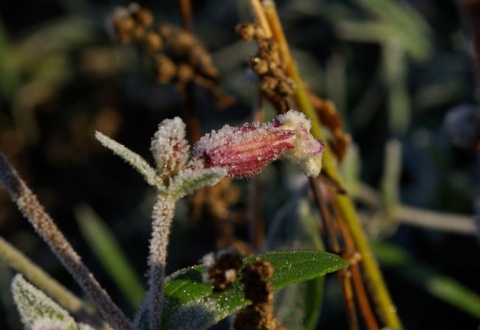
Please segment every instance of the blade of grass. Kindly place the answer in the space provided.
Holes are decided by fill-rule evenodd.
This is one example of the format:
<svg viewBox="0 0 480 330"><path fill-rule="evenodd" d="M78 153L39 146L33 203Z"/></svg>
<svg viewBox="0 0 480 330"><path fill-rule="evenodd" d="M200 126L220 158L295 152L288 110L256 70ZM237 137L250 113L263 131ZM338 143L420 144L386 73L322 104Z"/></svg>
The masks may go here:
<svg viewBox="0 0 480 330"><path fill-rule="evenodd" d="M140 279L138 277L122 251L122 250L113 234L100 218L91 208L86 205L80 205L74 211L83 235L90 246L93 252L99 260L107 272L133 307L137 309L143 298L145 290Z"/></svg>

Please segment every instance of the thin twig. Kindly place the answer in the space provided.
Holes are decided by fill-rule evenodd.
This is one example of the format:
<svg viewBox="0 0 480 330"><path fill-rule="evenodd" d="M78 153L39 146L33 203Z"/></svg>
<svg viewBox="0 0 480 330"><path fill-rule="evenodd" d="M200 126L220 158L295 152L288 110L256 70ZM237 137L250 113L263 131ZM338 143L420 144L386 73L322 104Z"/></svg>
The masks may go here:
<svg viewBox="0 0 480 330"><path fill-rule="evenodd" d="M476 233L476 226L473 217L458 214L448 213L443 213L402 205L394 213L396 219L402 223L426 228L460 234L475 235Z"/></svg>
<svg viewBox="0 0 480 330"><path fill-rule="evenodd" d="M249 0L249 2L250 8L257 24L261 27L264 32L264 38L268 38L272 37L272 32L269 25L262 6L260 2L260 0Z"/></svg>
<svg viewBox="0 0 480 330"><path fill-rule="evenodd" d="M331 216L331 212L324 197L322 197L319 180L311 177L309 180L314 196L316 202L318 206L328 234L327 237L330 247L334 253L343 255L345 251L340 245L338 239L338 235L340 231L338 224ZM352 274L350 268L349 268L338 271L337 273L341 281L342 288L346 307L348 324L350 330L358 330L358 319L352 287Z"/></svg>
<svg viewBox="0 0 480 330"><path fill-rule="evenodd" d="M4 156L0 152L0 180L8 192L11 198L17 205L22 214L27 218L37 232L44 240L81 287L90 297L101 314L110 325L115 329L132 329L131 324L121 310L116 306L108 295L106 291L102 288L86 266L82 263L81 259L67 240L55 224L51 217L47 214L35 196L29 189Z"/></svg>
<svg viewBox="0 0 480 330"><path fill-rule="evenodd" d="M332 206L345 243L345 257L349 262L353 280L353 284L361 314L368 330L378 330L380 329L371 306L366 292L361 274L361 270L358 263L361 259L361 255L357 251L354 240L336 200L332 197ZM335 191L332 187L328 187L330 196L334 196Z"/></svg>
<svg viewBox="0 0 480 330"><path fill-rule="evenodd" d="M372 295L377 306L377 310L386 327L393 329L401 329L402 325L397 315L395 307L389 294L378 265L369 243L358 219L354 205L350 197L346 194L336 194L334 197L337 201L354 239L357 247L362 257L362 262ZM312 120L312 134L317 138L321 139L325 144L325 148L323 158L323 170L343 188L343 185L334 156L331 151L327 141L324 137L318 119L310 102L309 97L299 73L290 53L273 1L264 1L264 7L268 21L275 39L279 45L282 58L286 66L285 69L291 78L293 78L297 86L295 93L296 102L299 108L306 116Z"/></svg>
<svg viewBox="0 0 480 330"><path fill-rule="evenodd" d="M443 231L451 233L469 235L476 235L476 225L473 216L461 214L441 212L414 207L405 204L401 204L396 206L393 210L389 211L394 220L404 224L435 230ZM365 184L362 184L358 196L354 196L354 198L368 205L377 209L382 207L381 199L382 199L378 191L371 187Z"/></svg>
<svg viewBox="0 0 480 330"><path fill-rule="evenodd" d="M192 30L192 24L191 5L191 1L189 0L179 0L179 4L181 16L182 26L185 31L191 32Z"/></svg>

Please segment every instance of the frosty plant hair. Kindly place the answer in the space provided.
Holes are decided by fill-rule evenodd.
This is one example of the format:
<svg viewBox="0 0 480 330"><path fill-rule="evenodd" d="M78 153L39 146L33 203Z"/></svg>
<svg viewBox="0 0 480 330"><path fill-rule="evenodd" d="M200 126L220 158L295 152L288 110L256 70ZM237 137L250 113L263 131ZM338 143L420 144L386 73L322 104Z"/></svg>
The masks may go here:
<svg viewBox="0 0 480 330"><path fill-rule="evenodd" d="M296 163L310 176L316 176L320 173L322 156L324 146L321 141L314 138L310 133L311 123L302 113L291 110L284 115L279 115L270 123L252 123L237 127L225 126L218 131L213 131L200 139L193 147L192 153L185 137L185 123L178 117L162 121L152 140L151 148L156 164L155 170L141 157L120 144L97 132L96 137L100 142L130 164L145 177L146 181L157 189L158 195L153 211L152 236L150 243L149 266L149 290L135 321L137 325L148 315L150 329L160 329L164 301L163 290L169 233L174 214L175 202L180 198L204 186L214 185L225 176L240 178L259 173L265 166L281 157Z"/></svg>

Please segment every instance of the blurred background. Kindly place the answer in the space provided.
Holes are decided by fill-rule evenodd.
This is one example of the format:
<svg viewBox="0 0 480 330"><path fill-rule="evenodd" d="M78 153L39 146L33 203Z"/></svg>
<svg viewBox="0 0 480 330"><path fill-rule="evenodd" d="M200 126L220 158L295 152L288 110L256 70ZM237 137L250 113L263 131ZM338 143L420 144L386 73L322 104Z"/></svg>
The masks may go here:
<svg viewBox="0 0 480 330"><path fill-rule="evenodd" d="M358 203L359 213L374 246L405 329L477 329L480 322L480 253L475 223L475 201L479 195L478 118L473 51L466 24L454 0L305 0L276 2L285 33L304 80L313 92L334 102L344 121L344 130L352 135L352 145L342 167L350 192ZM172 85L156 85L151 60L138 46L116 44L109 35L108 18L116 7L130 4L123 1L52 0L0 1L0 150L13 163L90 268L118 304L132 316L145 278L153 191L136 172L97 143L92 134L98 129L151 161L150 140L161 120L184 114L181 93ZM222 90L237 100L234 104L220 110L200 87L193 90L202 132L248 121L256 98L256 84L246 73L246 61L255 51L255 45L240 40L234 33L237 23L252 20L245 1L206 0L192 1L193 31L210 52L220 73ZM192 199L185 199L178 207L169 258L169 272L197 263L201 256L215 249L216 228L204 213L193 217ZM74 292L82 295L76 284L11 203L5 191L0 188L0 235ZM264 191L262 211L268 228L291 201L305 193L297 188L302 176L281 164L274 164L259 177ZM131 265L138 290L126 295L115 282L103 260L96 255L92 227L101 221L107 225ZM338 280L335 276L328 278L319 329L348 329ZM233 197L226 207L236 236L247 237L248 180L241 180L223 192ZM0 261L0 329L21 329L9 288L13 271ZM154 13L155 21L181 25L177 1L140 1ZM266 104L267 114L273 110Z"/></svg>

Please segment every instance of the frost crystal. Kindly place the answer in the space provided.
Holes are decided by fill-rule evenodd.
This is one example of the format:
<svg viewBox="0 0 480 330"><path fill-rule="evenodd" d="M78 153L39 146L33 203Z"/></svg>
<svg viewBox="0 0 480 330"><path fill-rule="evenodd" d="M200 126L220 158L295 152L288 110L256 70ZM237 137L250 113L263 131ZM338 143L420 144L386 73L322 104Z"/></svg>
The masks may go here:
<svg viewBox="0 0 480 330"><path fill-rule="evenodd" d="M227 125L218 131L213 131L200 139L193 148L193 156L203 160L205 167L219 167L227 169L229 177L243 177L258 173L267 165L282 156L300 165L306 174L310 176L317 176L321 169L321 162L323 150L323 144L309 133L311 122L301 113L291 110L284 115L278 116L273 122L245 124L240 127L232 127Z"/></svg>

